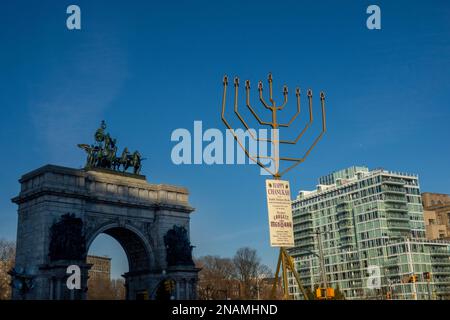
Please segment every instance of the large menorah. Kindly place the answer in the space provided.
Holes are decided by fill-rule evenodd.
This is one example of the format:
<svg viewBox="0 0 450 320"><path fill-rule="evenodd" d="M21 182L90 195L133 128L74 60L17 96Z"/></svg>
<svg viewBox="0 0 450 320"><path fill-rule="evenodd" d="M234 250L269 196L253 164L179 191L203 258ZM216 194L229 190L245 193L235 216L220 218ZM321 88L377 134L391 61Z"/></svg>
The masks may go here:
<svg viewBox="0 0 450 320"><path fill-rule="evenodd" d="M301 158L285 157L280 157L279 146L281 144L296 145L313 123L313 103L312 105L313 94L311 89L307 89L307 94L309 106L309 120L294 140L284 140L279 138L279 129L290 127L300 113L301 109L301 93L298 86L295 91L297 106L296 112L287 123L279 123L277 117L277 111L281 111L288 104L288 88L285 84L283 87L283 103L279 106L273 98L273 81L272 76L269 72L268 80L269 90L269 103L267 103L263 96L263 85L261 80L258 84L259 100L263 106L271 111L271 116L272 120L268 122L262 120L250 103L250 80L245 80L246 104L249 110L260 125L265 126L269 126L272 130L272 138L261 138L256 136L252 131L240 113L238 106L239 78L234 77L234 112L249 134L252 139L259 142L264 141L272 144L272 156L264 156L257 154L251 154L242 141L240 141L235 131L230 125L225 116L226 99L228 83L228 78L225 74L223 82L222 120L246 155L249 159L257 164L271 175L278 181L282 176L305 160L316 145L320 140L326 131L325 96L323 92L320 93L321 106L322 110L322 130ZM287 252L284 247L280 247L280 251L272 294L274 297L278 283L278 278L281 266L283 274L283 289L285 298L289 298L287 274L287 270L291 271L294 276L301 291L306 299L308 298L297 273L292 259ZM262 159L269 159L273 161L275 170L271 170L270 166L261 162ZM280 172L280 161L285 161L292 164Z"/></svg>

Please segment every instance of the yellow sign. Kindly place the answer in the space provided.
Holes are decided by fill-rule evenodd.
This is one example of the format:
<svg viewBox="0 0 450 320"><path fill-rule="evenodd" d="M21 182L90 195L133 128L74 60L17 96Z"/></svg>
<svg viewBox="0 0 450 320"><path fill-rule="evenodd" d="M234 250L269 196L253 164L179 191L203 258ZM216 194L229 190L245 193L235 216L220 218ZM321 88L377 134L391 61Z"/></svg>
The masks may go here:
<svg viewBox="0 0 450 320"><path fill-rule="evenodd" d="M293 247L294 245L293 227L292 212L289 181L279 180L266 180L266 191L268 210L270 237L270 242L272 247Z"/></svg>

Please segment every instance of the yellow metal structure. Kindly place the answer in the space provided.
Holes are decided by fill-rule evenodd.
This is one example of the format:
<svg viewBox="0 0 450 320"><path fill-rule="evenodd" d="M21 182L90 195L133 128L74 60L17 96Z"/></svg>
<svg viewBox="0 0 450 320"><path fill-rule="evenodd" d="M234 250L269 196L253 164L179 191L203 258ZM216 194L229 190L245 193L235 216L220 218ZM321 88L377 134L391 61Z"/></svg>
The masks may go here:
<svg viewBox="0 0 450 320"><path fill-rule="evenodd" d="M256 141L265 141L271 143L273 152L271 157L251 154L240 140L231 126L225 116L226 102L228 83L228 77L225 75L223 79L223 93L221 118L226 127L230 130L234 138L245 153L247 157L269 173L275 179L280 179L286 173L304 161L322 137L326 131L325 96L323 92L320 93L321 106L322 110L322 131L315 139L312 144L301 158L281 157L279 153L279 144L295 145L313 124L313 113L312 100L313 94L311 88L307 91L309 115L309 120L294 140L284 140L279 138L279 129L289 127L299 115L301 111L301 93L298 87L295 91L297 108L295 113L287 123L279 123L277 119L277 111L281 111L287 105L288 99L288 87L283 85L283 103L278 106L273 98L273 81L272 74L269 73L268 79L269 91L269 103L263 98L263 85L261 80L258 84L259 98L262 105L271 112L271 121L267 122L262 120L250 103L250 80L245 81L245 98L247 107L260 125L271 127L273 133L271 138L263 139L255 136L245 120L240 113L238 107L239 77L234 77L234 112L249 134L252 139ZM289 300L288 281L287 272L289 271L293 274L299 288L306 300L308 298L295 268L293 260L287 252L285 248L281 247L272 292L273 298L277 290L280 268L282 273L284 298ZM274 171L260 161L260 159L271 159L274 163ZM280 172L280 161L285 161L291 163L288 167Z"/></svg>

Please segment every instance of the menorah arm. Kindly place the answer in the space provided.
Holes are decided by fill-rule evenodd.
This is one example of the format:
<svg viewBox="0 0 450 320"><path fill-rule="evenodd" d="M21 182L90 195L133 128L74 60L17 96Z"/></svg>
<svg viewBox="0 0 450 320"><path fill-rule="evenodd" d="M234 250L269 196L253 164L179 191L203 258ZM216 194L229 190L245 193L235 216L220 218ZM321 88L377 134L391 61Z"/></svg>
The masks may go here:
<svg viewBox="0 0 450 320"><path fill-rule="evenodd" d="M230 126L226 120L227 119L222 118L223 121L232 134L234 138L238 144L244 152L248 158L259 166L273 176L275 175L275 172L273 172L258 160L260 158L265 158L267 157L259 156L252 156L242 143L238 138L238 137L234 131L234 129Z"/></svg>
<svg viewBox="0 0 450 320"><path fill-rule="evenodd" d="M246 104L252 114L259 123L259 124L264 125L271 125L271 123L263 121L261 119L258 115L253 108L250 103L250 86L248 81L246 84ZM235 111L237 110L235 105ZM239 114L238 116L240 118L241 118ZM241 121L243 121L242 119Z"/></svg>
<svg viewBox="0 0 450 320"><path fill-rule="evenodd" d="M259 92L259 97L260 101L263 105L265 108L270 109L271 109L270 107L265 101L263 97L262 91L262 87L260 87Z"/></svg>
<svg viewBox="0 0 450 320"><path fill-rule="evenodd" d="M235 85L234 106L234 111L238 118L244 126L252 139L255 141L261 141L270 142L273 140L265 138L260 138L256 136L255 135L239 112L238 107L238 87L239 86ZM270 123L262 121L261 120L256 114L253 110L251 110L253 114L261 125L270 125ZM249 85L247 81L246 86L247 98L247 106L249 106Z"/></svg>
<svg viewBox="0 0 450 320"><path fill-rule="evenodd" d="M284 100L283 104L277 107L278 110L282 110L284 108L288 101L288 90L287 86L284 86L283 89Z"/></svg>
<svg viewBox="0 0 450 320"><path fill-rule="evenodd" d="M298 88L297 88L296 92L297 100L297 110L296 112L287 124L280 124L277 126L282 127L289 127L297 117L300 113L300 92ZM285 94L285 101L282 106L278 107L282 109L287 102L287 94Z"/></svg>
<svg viewBox="0 0 450 320"><path fill-rule="evenodd" d="M322 130L318 137L314 140L313 144L310 147L306 152L302 158L300 158L280 157L280 160L284 161L288 161L295 162L294 164L284 170L280 175L281 176L283 175L294 168L305 160L308 156L312 150L321 139L322 137L325 133L327 129L326 128L326 118L324 100L324 96L325 95L321 94L322 112Z"/></svg>
<svg viewBox="0 0 450 320"><path fill-rule="evenodd" d="M280 140L280 143L285 144L296 144L299 140L305 133L310 126L312 125L313 121L312 102L312 95L309 94L310 91L308 91L309 105L309 120L308 122L303 129L296 138L295 140ZM300 112L300 96L299 94L297 101L298 111L296 112ZM290 122L287 124L289 125L292 123ZM296 117L298 114L294 116ZM281 125L279 126L283 126L285 125ZM292 118L291 121L293 121Z"/></svg>

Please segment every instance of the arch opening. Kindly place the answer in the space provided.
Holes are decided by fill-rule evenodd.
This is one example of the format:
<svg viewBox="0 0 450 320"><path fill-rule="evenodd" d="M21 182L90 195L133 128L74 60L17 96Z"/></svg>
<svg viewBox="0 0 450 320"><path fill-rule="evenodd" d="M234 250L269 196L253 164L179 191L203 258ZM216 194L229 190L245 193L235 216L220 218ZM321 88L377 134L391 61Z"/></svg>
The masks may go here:
<svg viewBox="0 0 450 320"><path fill-rule="evenodd" d="M88 254L86 261L88 264L92 264L89 274L87 298L96 300L145 299L148 297L148 291L145 285L140 288L136 288L134 279L149 272L151 264L150 255L150 251L147 244L136 232L125 227L112 226L102 228L94 235L90 239L87 246Z"/></svg>

